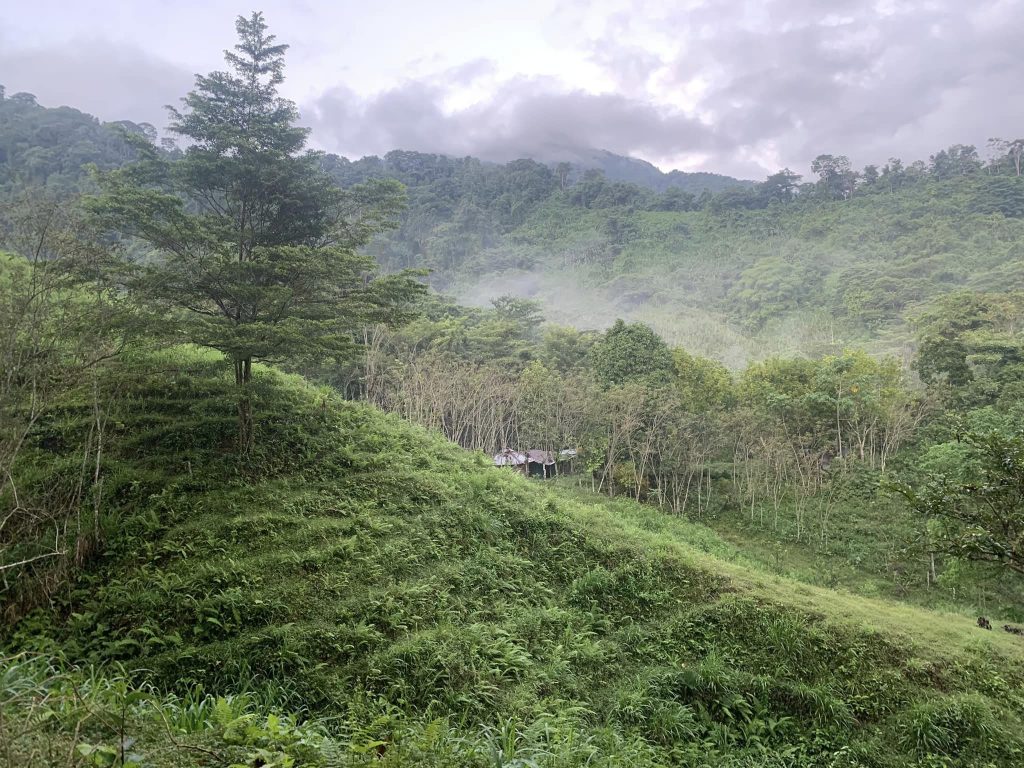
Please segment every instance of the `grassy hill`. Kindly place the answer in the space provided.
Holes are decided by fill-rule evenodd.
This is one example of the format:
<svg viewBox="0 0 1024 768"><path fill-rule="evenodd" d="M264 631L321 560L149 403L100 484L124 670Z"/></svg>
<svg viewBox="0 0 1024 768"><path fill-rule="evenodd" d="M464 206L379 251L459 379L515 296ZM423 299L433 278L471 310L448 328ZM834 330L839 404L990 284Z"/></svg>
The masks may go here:
<svg viewBox="0 0 1024 768"><path fill-rule="evenodd" d="M1024 749L1024 642L1017 636L977 628L972 617L931 612L791 581L764 572L707 529L632 503L579 496L491 468L486 457L462 451L433 434L267 368L256 375L257 449L243 462L232 452L233 388L216 358L177 351L140 358L113 369L107 385L123 394L124 405L113 415L103 471L105 550L70 588L51 594L52 609L35 609L3 630L5 648L41 656L8 658L0 708L7 730L0 751L12 765L50 754L85 765L115 765L120 750L144 765L560 765L873 765L1017 765ZM70 403L40 426L20 468L23 493L37 499L78 481L81 458L68 449L94 418L86 403ZM12 616L43 593L4 594Z"/></svg>

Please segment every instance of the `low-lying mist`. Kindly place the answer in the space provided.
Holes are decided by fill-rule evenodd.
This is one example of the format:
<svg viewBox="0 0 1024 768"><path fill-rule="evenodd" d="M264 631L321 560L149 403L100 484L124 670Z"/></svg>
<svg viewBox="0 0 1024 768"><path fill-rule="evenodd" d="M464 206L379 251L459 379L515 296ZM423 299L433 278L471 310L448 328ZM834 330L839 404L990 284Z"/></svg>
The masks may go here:
<svg viewBox="0 0 1024 768"><path fill-rule="evenodd" d="M855 339L826 313L821 311L794 311L757 329L748 329L724 313L708 307L689 291L669 285L658 285L654 277L636 277L602 280L583 270L558 271L536 268L532 270L514 270L479 276L456 285L450 292L462 305L486 307L503 295L537 301L547 322L583 330L604 330L620 319L648 324L671 345L684 348L691 353L715 359L735 370L740 370L752 362L774 356L815 356L838 352L855 341L863 346L864 340ZM902 341L872 343L880 351L903 354L908 351Z"/></svg>

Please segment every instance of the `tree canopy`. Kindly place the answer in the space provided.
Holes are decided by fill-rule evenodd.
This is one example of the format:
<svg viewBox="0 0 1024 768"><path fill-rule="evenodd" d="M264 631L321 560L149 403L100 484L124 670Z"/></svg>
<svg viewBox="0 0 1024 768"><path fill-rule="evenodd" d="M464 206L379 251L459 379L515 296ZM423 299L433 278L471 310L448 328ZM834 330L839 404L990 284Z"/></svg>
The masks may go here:
<svg viewBox="0 0 1024 768"><path fill-rule="evenodd" d="M171 315L186 340L221 351L233 362L237 384L248 384L253 360L275 360L316 351L320 355L342 355L352 347L354 330L392 317L424 290L419 283L404 274L372 281L373 260L355 250L393 222L402 198L396 182L376 181L343 192L321 168L319 154L304 150L308 130L295 124L299 116L293 103L277 95L283 80L285 45L275 43L260 13L237 20L238 44L225 56L230 70L197 76L195 89L186 96L180 109L171 108L171 131L188 140L181 157L168 157L145 136L126 136L139 158L120 169L96 175L103 193L90 201L91 209L105 228L142 241L148 248L125 275L131 292L163 316ZM243 446L252 440L247 399L240 403L240 429Z"/></svg>

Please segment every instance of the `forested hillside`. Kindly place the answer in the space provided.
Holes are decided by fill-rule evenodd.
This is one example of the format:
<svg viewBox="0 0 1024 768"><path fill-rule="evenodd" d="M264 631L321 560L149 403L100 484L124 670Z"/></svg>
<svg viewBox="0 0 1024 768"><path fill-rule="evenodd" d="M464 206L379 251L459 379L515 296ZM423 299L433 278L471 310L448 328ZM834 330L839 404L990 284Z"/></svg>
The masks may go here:
<svg viewBox="0 0 1024 768"><path fill-rule="evenodd" d="M50 108L39 105L32 94L24 93L7 94L0 83L0 194L10 195L12 191L41 184L55 191L66 193L79 192L87 181L85 166L91 163L105 170L119 166L132 158L131 150L121 135L122 131L152 136L156 135L152 126L124 121L113 123L102 123L92 116L66 106Z"/></svg>
<svg viewBox="0 0 1024 768"><path fill-rule="evenodd" d="M957 290L1013 290L1023 288L1024 178L1019 174L1023 142L994 140L984 161L975 147L957 145L930 156L928 162L891 160L856 172L844 156L822 155L814 161L815 177L806 181L786 169L755 185L709 174L662 174L651 165L601 152L574 152L573 160L547 164L527 159L501 164L404 151L352 161L331 154L320 157L324 169L344 188L376 179L394 179L406 186L406 206L396 229L382 233L367 248L385 270L428 269L431 284L469 304L485 305L504 295L538 300L546 319L582 329L607 327L618 317L648 323L669 341L737 368L770 354L823 354L854 344L876 351L909 356L913 317L935 296ZM155 136L152 126L129 123L105 124L70 108L45 109L26 93L0 99L0 180L9 190L37 182L72 191L86 183L83 164L114 168L133 156L121 133Z"/></svg>
<svg viewBox="0 0 1024 768"><path fill-rule="evenodd" d="M618 317L647 322L668 340L736 367L769 354L822 354L853 344L903 354L911 336L910 321L932 297L958 289L996 290L1024 288L1020 242L1024 233L1024 179L1017 174L1016 149L999 149L986 165L971 147L938 152L928 164L892 162L854 174L845 158L818 159L819 179L806 183L784 170L753 189L695 196L674 188L661 193L606 179L593 171L574 181L539 163L521 161L485 171L472 163L406 153L395 156L387 171L409 187L409 208L398 229L382 236L370 247L385 268L426 267L433 270L431 282L465 302L484 304L505 294L539 300L546 318L579 328L604 328ZM371 173L363 164L342 164L328 169L343 185Z"/></svg>

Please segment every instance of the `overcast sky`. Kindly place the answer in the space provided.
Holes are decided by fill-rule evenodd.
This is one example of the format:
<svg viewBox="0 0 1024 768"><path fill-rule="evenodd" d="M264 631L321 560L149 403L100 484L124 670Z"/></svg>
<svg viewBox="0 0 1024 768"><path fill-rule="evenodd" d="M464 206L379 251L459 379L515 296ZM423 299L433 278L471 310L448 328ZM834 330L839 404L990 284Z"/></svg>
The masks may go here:
<svg viewBox="0 0 1024 768"><path fill-rule="evenodd" d="M823 152L848 154L857 166L895 156L913 161L951 143L974 143L983 151L988 137L1024 135L1024 56L1020 53L1024 0L516 0L438 0L428 3L411 0L265 0L257 5L280 41L290 44L285 94L299 104L317 146L352 157L400 148L502 159L525 156L555 159L563 146L595 147L644 158L664 169L710 170L757 179L785 165L806 173L811 158ZM160 128L167 122L162 108L189 90L194 73L222 68L222 50L234 42L233 19L254 9L236 0L151 0L132 2L89 0L0 0L0 82L9 92L30 91L45 105L69 104L107 119L148 121Z"/></svg>

